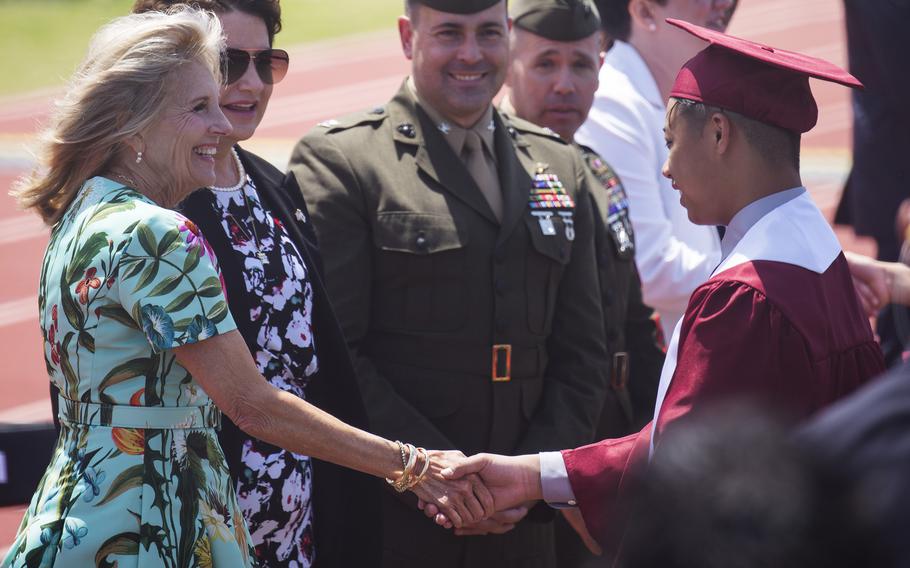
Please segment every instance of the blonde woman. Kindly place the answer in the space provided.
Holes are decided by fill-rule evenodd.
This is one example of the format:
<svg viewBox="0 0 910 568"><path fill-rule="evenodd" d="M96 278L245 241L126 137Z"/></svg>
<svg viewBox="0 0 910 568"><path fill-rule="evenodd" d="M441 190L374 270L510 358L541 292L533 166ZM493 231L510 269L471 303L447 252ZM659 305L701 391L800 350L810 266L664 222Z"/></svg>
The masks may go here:
<svg viewBox="0 0 910 568"><path fill-rule="evenodd" d="M252 566L256 562L215 431L222 411L245 432L284 448L392 480L398 490L411 489L466 522L489 514L493 502L485 488L468 481L457 486L443 481L439 472L458 458L458 454L425 451L358 431L262 379L228 309L212 252L194 223L169 209L198 187L215 184L214 159L221 138L232 131L219 106L219 55L223 37L218 19L206 12L183 8L170 14L152 13L123 17L99 30L47 134L41 168L15 190L21 204L38 212L53 228L40 280L39 305L48 373L60 391L59 412L62 428L56 450L2 566Z"/></svg>

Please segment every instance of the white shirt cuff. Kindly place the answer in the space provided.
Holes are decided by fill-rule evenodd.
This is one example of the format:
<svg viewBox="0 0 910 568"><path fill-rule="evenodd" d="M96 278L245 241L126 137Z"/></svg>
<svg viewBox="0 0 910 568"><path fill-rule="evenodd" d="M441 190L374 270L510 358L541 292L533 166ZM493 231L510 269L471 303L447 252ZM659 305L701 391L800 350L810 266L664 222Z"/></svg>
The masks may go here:
<svg viewBox="0 0 910 568"><path fill-rule="evenodd" d="M577 503L568 476L567 470L561 452L539 452L541 485L544 500L552 507L559 509L576 507Z"/></svg>

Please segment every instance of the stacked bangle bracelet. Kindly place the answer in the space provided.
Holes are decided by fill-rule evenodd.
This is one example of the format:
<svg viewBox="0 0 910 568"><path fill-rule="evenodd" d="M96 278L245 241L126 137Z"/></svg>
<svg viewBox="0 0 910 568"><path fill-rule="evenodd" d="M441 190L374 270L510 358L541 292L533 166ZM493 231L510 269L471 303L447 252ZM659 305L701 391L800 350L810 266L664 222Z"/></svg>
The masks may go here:
<svg viewBox="0 0 910 568"><path fill-rule="evenodd" d="M404 492L416 486L424 477L429 469L430 461L428 453L424 448L416 448L411 444L406 444L396 440L402 460L403 472L397 479L385 479L397 492ZM414 470L419 458L423 458L423 464L419 474L414 475Z"/></svg>

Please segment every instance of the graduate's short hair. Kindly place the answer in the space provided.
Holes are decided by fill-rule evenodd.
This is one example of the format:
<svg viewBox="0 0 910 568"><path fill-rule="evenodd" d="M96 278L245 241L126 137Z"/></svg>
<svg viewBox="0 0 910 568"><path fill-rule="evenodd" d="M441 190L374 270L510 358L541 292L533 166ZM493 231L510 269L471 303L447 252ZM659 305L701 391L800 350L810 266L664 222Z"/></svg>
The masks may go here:
<svg viewBox="0 0 910 568"><path fill-rule="evenodd" d="M702 129L706 121L715 113L721 113L728 117L743 133L745 138L753 148L771 164L787 164L798 170L800 163L800 156L801 134L755 120L744 116L738 113L688 99L678 98L671 109L670 121L680 118L684 120L688 128Z"/></svg>

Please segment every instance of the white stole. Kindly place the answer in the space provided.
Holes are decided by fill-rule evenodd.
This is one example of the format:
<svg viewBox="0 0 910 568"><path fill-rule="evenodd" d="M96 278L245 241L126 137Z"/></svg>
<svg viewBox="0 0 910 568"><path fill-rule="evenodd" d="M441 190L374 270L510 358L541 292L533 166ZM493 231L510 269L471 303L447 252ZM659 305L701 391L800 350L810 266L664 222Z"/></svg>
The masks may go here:
<svg viewBox="0 0 910 568"><path fill-rule="evenodd" d="M770 211L751 227L730 253L712 273L711 278L723 272L745 263L759 260L779 262L799 266L820 274L824 273L841 252L839 241L828 223L806 192ZM653 455L656 429L659 414L677 366L679 337L684 316L675 327L661 374L653 419L649 451L649 457Z"/></svg>

